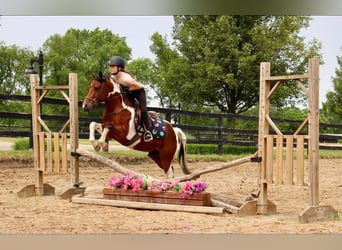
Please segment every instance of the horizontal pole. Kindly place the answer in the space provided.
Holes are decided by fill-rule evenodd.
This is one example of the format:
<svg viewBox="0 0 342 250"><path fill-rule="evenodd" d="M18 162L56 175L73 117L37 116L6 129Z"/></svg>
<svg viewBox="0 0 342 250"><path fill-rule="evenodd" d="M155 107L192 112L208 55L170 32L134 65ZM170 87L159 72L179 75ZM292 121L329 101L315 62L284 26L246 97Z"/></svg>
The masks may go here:
<svg viewBox="0 0 342 250"><path fill-rule="evenodd" d="M128 208L141 209L154 210L175 211L186 212L199 213L218 214L222 214L225 209L221 207L199 206L182 205L168 204L154 203L142 202L126 201L118 200L114 200L99 198L82 197L81 195L77 195L72 197L71 201L75 203L84 204L89 204L100 205L120 207Z"/></svg>

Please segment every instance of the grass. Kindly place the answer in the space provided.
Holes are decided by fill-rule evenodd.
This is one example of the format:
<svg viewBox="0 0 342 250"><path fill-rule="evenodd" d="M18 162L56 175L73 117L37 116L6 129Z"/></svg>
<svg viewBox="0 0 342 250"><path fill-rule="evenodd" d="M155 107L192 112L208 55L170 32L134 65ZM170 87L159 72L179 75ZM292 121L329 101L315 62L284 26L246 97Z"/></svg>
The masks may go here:
<svg viewBox="0 0 342 250"><path fill-rule="evenodd" d="M244 157L249 155L247 154L238 155L230 154L219 155L217 154L208 154L204 155L194 154L188 154L187 156L189 160L194 161L230 161L234 159ZM111 151L107 153L103 153L99 152L99 154L106 156L113 157L119 156L122 157L137 157L146 156L148 153L134 150L120 150L118 151ZM7 151L0 151L0 159L9 158L28 158L33 156L32 150L11 150ZM329 159L342 158L342 150L320 150L319 152L320 158ZM0 142L13 142L20 141L26 138L17 138L1 137ZM85 145L89 145L89 141L86 139L80 139L78 144ZM118 144L117 142L111 141L110 144Z"/></svg>

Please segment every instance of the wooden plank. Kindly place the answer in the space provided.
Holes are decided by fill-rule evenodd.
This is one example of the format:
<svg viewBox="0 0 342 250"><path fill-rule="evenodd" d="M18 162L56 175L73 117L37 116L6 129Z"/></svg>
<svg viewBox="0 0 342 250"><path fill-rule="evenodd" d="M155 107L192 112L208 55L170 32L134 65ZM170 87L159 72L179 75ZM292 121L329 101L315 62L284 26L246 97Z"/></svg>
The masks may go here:
<svg viewBox="0 0 342 250"><path fill-rule="evenodd" d="M167 204L152 203L144 202L124 201L118 200L114 200L99 198L94 198L78 195L76 195L71 198L71 202L82 204L87 204L102 205L119 207L139 209L157 210L172 211L188 212L197 213L218 214L222 214L224 209L220 207L200 206L183 205Z"/></svg>
<svg viewBox="0 0 342 250"><path fill-rule="evenodd" d="M283 135L281 131L279 129L275 123L274 123L269 115L266 115L266 119L268 123L278 135Z"/></svg>
<svg viewBox="0 0 342 250"><path fill-rule="evenodd" d="M62 141L61 142L61 160L62 172L64 173L68 172L67 159L68 158L67 153L67 135L64 133L62 133L61 136ZM58 149L59 151L59 148Z"/></svg>
<svg viewBox="0 0 342 250"><path fill-rule="evenodd" d="M266 179L268 183L272 184L273 182L273 151L274 137L271 135L266 137Z"/></svg>
<svg viewBox="0 0 342 250"><path fill-rule="evenodd" d="M299 134L307 124L308 122L308 116L301 124L295 132L294 135L299 135Z"/></svg>
<svg viewBox="0 0 342 250"><path fill-rule="evenodd" d="M297 160L296 179L296 184L304 185L304 136L298 136L296 137L297 143L297 149L296 147L297 153Z"/></svg>
<svg viewBox="0 0 342 250"><path fill-rule="evenodd" d="M272 95L278 88L281 84L282 82L282 80L278 80L271 90L270 91L267 96L267 99L270 99Z"/></svg>
<svg viewBox="0 0 342 250"><path fill-rule="evenodd" d="M103 191L103 198L117 200L133 201L142 202L160 203L165 204L190 205L197 206L211 206L210 197L210 193L195 193L192 195L187 194L183 194L185 198L184 199L180 198L182 193L178 192L161 191L161 192L150 190L136 190L138 191L120 189L104 188Z"/></svg>
<svg viewBox="0 0 342 250"><path fill-rule="evenodd" d="M281 135L277 135L276 138L276 174L276 183L279 184L283 184L283 136Z"/></svg>
<svg viewBox="0 0 342 250"><path fill-rule="evenodd" d="M52 144L52 138L51 133L46 133L47 151L46 149L47 153L46 151L47 157L47 166L46 170L49 172L52 172L53 170L53 166L52 168L53 162L53 158L52 153L53 155Z"/></svg>
<svg viewBox="0 0 342 250"><path fill-rule="evenodd" d="M54 134L53 132L54 148L54 172L59 173L60 171L60 159L59 142L59 133L55 132Z"/></svg>
<svg viewBox="0 0 342 250"><path fill-rule="evenodd" d="M302 90L307 96L309 95L308 91L308 87L307 89L302 82L297 79L296 82Z"/></svg>
<svg viewBox="0 0 342 250"><path fill-rule="evenodd" d="M36 135L38 135L39 145L39 164L38 169L42 171L45 171L45 140L45 136L43 132L40 132Z"/></svg>
<svg viewBox="0 0 342 250"><path fill-rule="evenodd" d="M40 90L38 89L47 90L68 90L69 88L69 86L67 85L54 85L50 86L35 86L35 89Z"/></svg>
<svg viewBox="0 0 342 250"><path fill-rule="evenodd" d="M294 168L293 159L293 136L291 135L287 136L285 136L286 144L286 151L285 170L285 184L292 185L293 185L293 166Z"/></svg>
<svg viewBox="0 0 342 250"><path fill-rule="evenodd" d="M216 200L224 203L229 204L233 206L238 208L241 207L246 200L248 198L245 196L239 196L235 194L219 194L211 193L210 198L211 196L211 200L215 199Z"/></svg>
<svg viewBox="0 0 342 250"><path fill-rule="evenodd" d="M223 202L219 200L213 199L211 199L212 204L216 207L220 207L224 209L227 213L234 214L238 214L239 212L239 207L237 207L228 203Z"/></svg>
<svg viewBox="0 0 342 250"><path fill-rule="evenodd" d="M290 80L305 79L309 78L309 75L308 74L304 74L302 75L290 75L278 76L274 76L264 77L266 78L263 80L268 80L272 81L272 80L276 81L283 80Z"/></svg>

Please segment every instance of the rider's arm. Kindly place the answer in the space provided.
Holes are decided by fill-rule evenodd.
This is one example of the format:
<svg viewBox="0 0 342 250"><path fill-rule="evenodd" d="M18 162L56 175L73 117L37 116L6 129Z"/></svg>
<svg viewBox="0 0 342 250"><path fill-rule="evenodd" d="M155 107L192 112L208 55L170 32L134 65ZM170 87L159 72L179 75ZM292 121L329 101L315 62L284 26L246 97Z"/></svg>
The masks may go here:
<svg viewBox="0 0 342 250"><path fill-rule="evenodd" d="M142 89L144 86L135 79L129 74L127 73L121 72L118 81L121 84L127 87L129 87L129 91L132 91Z"/></svg>

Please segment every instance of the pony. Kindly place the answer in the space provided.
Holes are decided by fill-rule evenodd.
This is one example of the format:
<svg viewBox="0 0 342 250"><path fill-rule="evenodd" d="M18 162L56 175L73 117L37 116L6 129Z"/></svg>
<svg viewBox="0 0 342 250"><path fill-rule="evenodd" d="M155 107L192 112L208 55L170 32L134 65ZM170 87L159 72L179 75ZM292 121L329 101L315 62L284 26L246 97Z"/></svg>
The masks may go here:
<svg viewBox="0 0 342 250"><path fill-rule="evenodd" d="M102 116L102 123L91 122L89 125L89 140L97 152L102 148L103 151L108 151L108 140L113 139L117 141L128 148L140 151L147 152L149 157L163 170L169 180L174 177L174 170L171 164L174 158L178 157L179 164L184 174L189 174L191 173L187 165L186 156L186 136L180 128L174 127L168 121L160 119L153 113L149 113L152 126L148 129L152 132L153 137L153 141L145 142L142 137L142 128L140 122L140 117L141 113L139 104L129 99L129 91L119 84L113 81L99 72L99 76L92 75L92 79L88 87L88 92L82 104L82 109L87 112L97 107L99 104L104 102L104 108ZM95 130L99 132L101 135L98 141L95 140Z"/></svg>

